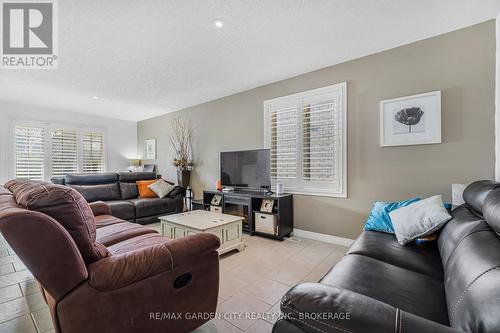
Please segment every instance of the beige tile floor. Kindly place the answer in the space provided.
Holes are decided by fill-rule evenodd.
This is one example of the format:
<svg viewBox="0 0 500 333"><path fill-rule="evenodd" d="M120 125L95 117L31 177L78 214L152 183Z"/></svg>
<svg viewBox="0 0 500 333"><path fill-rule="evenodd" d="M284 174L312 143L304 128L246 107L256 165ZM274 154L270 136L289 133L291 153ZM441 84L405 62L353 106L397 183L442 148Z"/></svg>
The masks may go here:
<svg viewBox="0 0 500 333"><path fill-rule="evenodd" d="M244 235L246 247L243 252L232 252L222 256L220 268L221 273L218 306L218 313L221 318L212 320L193 332L198 333L238 333L245 332L260 333L271 332L272 325L279 315L279 300L289 288L303 281L316 282L341 258L347 249L341 246L306 239L292 238L281 242L260 237ZM0 333L31 333L54 332L48 309L30 273L0 235ZM159 231L159 224L154 224L149 226Z"/></svg>

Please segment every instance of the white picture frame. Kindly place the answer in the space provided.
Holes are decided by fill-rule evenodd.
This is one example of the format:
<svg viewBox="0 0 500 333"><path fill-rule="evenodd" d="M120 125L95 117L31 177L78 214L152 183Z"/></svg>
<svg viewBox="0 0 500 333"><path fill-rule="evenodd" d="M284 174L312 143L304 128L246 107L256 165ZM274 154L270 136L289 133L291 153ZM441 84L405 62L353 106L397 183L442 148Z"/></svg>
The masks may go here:
<svg viewBox="0 0 500 333"><path fill-rule="evenodd" d="M150 160L155 160L156 158L156 139L146 139L145 142L145 148L144 153L145 151L145 158L143 159Z"/></svg>
<svg viewBox="0 0 500 333"><path fill-rule="evenodd" d="M425 93L380 101L380 147L429 144L437 144L442 142L441 133L441 91L434 91Z"/></svg>

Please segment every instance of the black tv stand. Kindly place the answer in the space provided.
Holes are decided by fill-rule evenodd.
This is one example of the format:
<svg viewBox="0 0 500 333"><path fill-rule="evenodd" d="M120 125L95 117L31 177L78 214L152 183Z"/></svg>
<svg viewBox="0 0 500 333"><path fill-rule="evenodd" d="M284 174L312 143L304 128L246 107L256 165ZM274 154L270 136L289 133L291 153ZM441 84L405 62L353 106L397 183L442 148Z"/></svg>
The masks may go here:
<svg viewBox="0 0 500 333"><path fill-rule="evenodd" d="M251 236L256 235L282 240L290 235L293 230L293 194L266 194L262 191L240 190L238 191L228 191L226 192L214 190L207 190L203 192L203 208L206 210L216 209L228 214L235 215L239 215L245 217L243 225L243 231L249 233ZM277 224L276 232L273 234L265 232L256 231L254 221L255 217L255 213L259 214L261 213L275 216ZM274 199L274 206L272 212L261 212L260 210L263 199ZM217 208L211 205L212 198L217 195L223 198Z"/></svg>
<svg viewBox="0 0 500 333"><path fill-rule="evenodd" d="M236 193L253 195L254 194L267 195L271 195L275 193L270 190L271 189L253 189L241 187L237 187L229 189L224 190L224 189L220 192L227 193Z"/></svg>

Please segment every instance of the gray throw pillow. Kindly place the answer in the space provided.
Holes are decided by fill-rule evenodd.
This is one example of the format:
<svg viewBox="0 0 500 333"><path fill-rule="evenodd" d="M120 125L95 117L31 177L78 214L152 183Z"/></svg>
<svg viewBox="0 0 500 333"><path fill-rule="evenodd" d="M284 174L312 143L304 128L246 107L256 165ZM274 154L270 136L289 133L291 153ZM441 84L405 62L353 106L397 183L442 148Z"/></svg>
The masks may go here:
<svg viewBox="0 0 500 333"><path fill-rule="evenodd" d="M389 213L395 232L398 242L404 245L418 238L421 238L429 235L435 232L441 228L452 218L451 216L444 207L441 194L425 199L421 200L404 207L395 210Z"/></svg>
<svg viewBox="0 0 500 333"><path fill-rule="evenodd" d="M172 185L168 182L162 179L160 179L155 182L147 186L152 191L160 198L162 198L166 196L173 190L175 186Z"/></svg>

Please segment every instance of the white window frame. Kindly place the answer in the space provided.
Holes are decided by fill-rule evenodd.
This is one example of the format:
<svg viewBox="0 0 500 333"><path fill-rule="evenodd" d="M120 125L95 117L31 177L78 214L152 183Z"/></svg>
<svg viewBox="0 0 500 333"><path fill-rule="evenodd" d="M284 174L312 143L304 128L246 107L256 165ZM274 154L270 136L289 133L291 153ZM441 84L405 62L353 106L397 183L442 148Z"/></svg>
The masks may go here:
<svg viewBox="0 0 500 333"><path fill-rule="evenodd" d="M83 133L90 131L102 133L103 137L104 157L104 172L107 172L108 158L107 135L105 128L79 124L68 123L53 121L45 121L16 118L11 118L10 135L11 144L10 142L9 162L10 170L9 178L14 178L16 173L15 156L15 126L44 127L44 148L45 152L44 159L44 181L50 181L52 174L52 160L51 162L52 145L51 134L54 129L67 129L76 130L77 134L77 154L78 158L77 165L77 172L82 172L83 168L83 160L82 156L83 146L82 141Z"/></svg>
<svg viewBox="0 0 500 333"><path fill-rule="evenodd" d="M290 193L308 195L333 197L344 198L348 198L347 185L347 161L348 157L347 146L347 82L343 82L337 84L280 97L264 101L264 144L266 148L271 148L269 115L271 111L277 109L277 105L290 107L295 106L297 111L297 127L298 131L297 136L297 179L290 181L272 180L273 188L277 182L284 184L286 192ZM305 100L312 99L320 95L330 94L341 94L340 101L340 109L342 121L341 149L342 153L340 165L342 169L340 173L340 186L337 188L331 188L320 185L306 186L306 182L303 179L303 167L302 162L303 158L302 127L302 118L301 114L303 105Z"/></svg>

